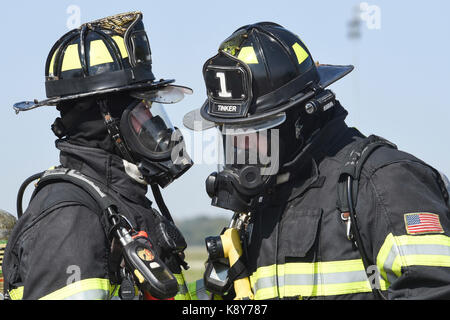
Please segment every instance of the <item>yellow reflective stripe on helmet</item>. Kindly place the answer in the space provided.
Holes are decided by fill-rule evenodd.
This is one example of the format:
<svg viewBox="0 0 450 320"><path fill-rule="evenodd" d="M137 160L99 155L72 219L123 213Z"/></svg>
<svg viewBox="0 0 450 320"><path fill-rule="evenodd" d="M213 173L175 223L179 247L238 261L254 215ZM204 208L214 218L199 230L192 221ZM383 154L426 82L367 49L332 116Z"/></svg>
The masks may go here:
<svg viewBox="0 0 450 320"><path fill-rule="evenodd" d="M102 40L95 40L90 43L90 50L89 54L90 60L90 66L94 66L107 63L112 63L113 59L110 53L105 44ZM62 71L67 71L72 70L81 69L81 64L79 55L78 50L78 44L73 44L68 46L65 52L63 60ZM124 59L128 57L128 53L125 45L124 40L121 36L116 35L111 38L117 45L120 51L122 58ZM56 50L52 57L49 67L48 73L51 75L53 72L55 60L58 50Z"/></svg>
<svg viewBox="0 0 450 320"><path fill-rule="evenodd" d="M56 56L59 50L57 49L54 53L53 55L50 63L48 72L50 76L53 75L54 68L54 64Z"/></svg>
<svg viewBox="0 0 450 320"><path fill-rule="evenodd" d="M123 59L128 57L128 53L126 49L125 44L123 37L116 35L111 38L115 41L115 42L119 48L121 55Z"/></svg>
<svg viewBox="0 0 450 320"><path fill-rule="evenodd" d="M90 42L90 47L89 58L90 64L89 62L90 67L102 64L110 63L114 62L114 61L107 47L103 41L104 40L95 40Z"/></svg>
<svg viewBox="0 0 450 320"><path fill-rule="evenodd" d="M292 47L297 57L298 61L299 64L303 63L309 56L307 52L300 44L296 42Z"/></svg>
<svg viewBox="0 0 450 320"><path fill-rule="evenodd" d="M348 294L366 292L371 292L371 288L361 259L350 260L326 262L304 263L289 263L282 265L275 265L258 268L251 276L251 284L255 294L255 299L269 299L278 297L307 296L326 296ZM385 281L380 278L379 283L382 290L387 288Z"/></svg>
<svg viewBox="0 0 450 320"><path fill-rule="evenodd" d="M95 278L91 278L75 282L43 297L38 300L74 300L78 299L91 300L105 300L109 298L110 290L110 281L107 279Z"/></svg>
<svg viewBox="0 0 450 320"><path fill-rule="evenodd" d="M248 47L243 47L241 48L237 57L238 59L247 64L257 64L259 63L255 52L253 47L251 46L246 46Z"/></svg>
<svg viewBox="0 0 450 320"><path fill-rule="evenodd" d="M11 290L8 292L11 299L14 300L22 300L23 297L24 287L22 286L15 289Z"/></svg>
<svg viewBox="0 0 450 320"><path fill-rule="evenodd" d="M425 235L417 236L405 235L396 237L391 233L386 237L385 241L380 250L377 257L377 265L380 270L381 276L390 283L394 281L402 275L402 267L413 266L423 266L446 267L450 267L450 237L443 235Z"/></svg>
<svg viewBox="0 0 450 320"><path fill-rule="evenodd" d="M72 70L80 69L82 68L78 51L78 44L73 44L68 46L64 54L61 72Z"/></svg>

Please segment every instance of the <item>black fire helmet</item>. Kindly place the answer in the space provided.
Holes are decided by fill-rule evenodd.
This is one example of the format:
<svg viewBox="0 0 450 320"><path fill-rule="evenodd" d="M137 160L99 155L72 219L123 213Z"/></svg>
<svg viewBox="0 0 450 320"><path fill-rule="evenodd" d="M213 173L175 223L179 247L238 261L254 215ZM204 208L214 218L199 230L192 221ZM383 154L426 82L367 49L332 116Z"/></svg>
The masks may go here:
<svg viewBox="0 0 450 320"><path fill-rule="evenodd" d="M171 85L175 80L156 80L152 70L152 62L150 44L142 21L143 17L142 12L128 12L90 22L70 31L64 35L55 43L48 56L45 68L45 81L47 100L21 102L14 105L16 112L25 111L46 105L56 105L61 102L98 95L125 91L156 92L157 89L162 88L166 91L171 87L179 88ZM191 89L181 87L182 91L187 92Z"/></svg>
<svg viewBox="0 0 450 320"><path fill-rule="evenodd" d="M264 127L263 123L267 121L272 122L272 127L280 124L283 112L300 103L312 98L317 93L348 74L353 70L354 66L321 65L315 63L308 49L300 38L280 25L270 22L261 22L242 27L237 30L220 45L218 54L205 62L203 69L203 73L207 91L207 99L202 107L187 114L184 119L184 125L188 128L194 130L204 130L214 126L227 125L238 127L253 124Z"/></svg>

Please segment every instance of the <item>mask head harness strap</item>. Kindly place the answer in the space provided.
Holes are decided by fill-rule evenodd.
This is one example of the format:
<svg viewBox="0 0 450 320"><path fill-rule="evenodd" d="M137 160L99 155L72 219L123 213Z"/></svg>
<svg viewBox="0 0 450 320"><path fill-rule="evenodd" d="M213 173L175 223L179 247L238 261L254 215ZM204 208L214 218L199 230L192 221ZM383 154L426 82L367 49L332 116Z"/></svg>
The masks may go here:
<svg viewBox="0 0 450 320"><path fill-rule="evenodd" d="M123 158L129 162L134 163L135 162L128 149L121 135L119 128L119 121L111 116L108 104L107 99L101 99L97 101L98 104L107 129L110 136L116 146L120 152Z"/></svg>

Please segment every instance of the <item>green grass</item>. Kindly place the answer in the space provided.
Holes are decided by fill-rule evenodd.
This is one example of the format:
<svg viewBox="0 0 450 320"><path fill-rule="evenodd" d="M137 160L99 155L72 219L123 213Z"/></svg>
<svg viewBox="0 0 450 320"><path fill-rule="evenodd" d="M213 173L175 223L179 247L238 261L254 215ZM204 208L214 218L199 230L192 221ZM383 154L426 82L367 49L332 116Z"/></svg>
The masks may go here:
<svg viewBox="0 0 450 320"><path fill-rule="evenodd" d="M204 264L207 259L207 254L205 246L190 246L185 250L186 258L186 262L190 265L190 269L183 272L184 273L186 282L189 283L203 278L204 268Z"/></svg>

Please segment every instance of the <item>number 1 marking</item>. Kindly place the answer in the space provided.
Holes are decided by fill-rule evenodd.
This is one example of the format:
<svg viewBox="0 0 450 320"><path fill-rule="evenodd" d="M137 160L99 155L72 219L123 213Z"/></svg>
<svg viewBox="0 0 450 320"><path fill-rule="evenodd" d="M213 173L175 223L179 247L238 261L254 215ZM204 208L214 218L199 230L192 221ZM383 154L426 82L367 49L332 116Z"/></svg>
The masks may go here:
<svg viewBox="0 0 450 320"><path fill-rule="evenodd" d="M221 89L219 93L219 97L226 98L230 98L232 97L232 93L227 90L225 74L224 72L216 72L216 78L218 78L220 82L220 85Z"/></svg>

